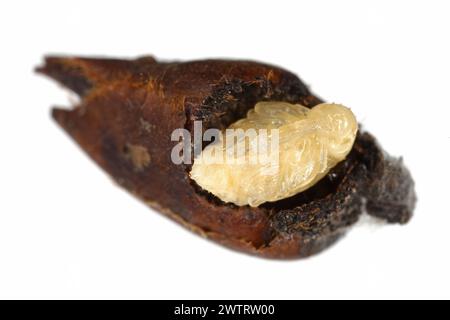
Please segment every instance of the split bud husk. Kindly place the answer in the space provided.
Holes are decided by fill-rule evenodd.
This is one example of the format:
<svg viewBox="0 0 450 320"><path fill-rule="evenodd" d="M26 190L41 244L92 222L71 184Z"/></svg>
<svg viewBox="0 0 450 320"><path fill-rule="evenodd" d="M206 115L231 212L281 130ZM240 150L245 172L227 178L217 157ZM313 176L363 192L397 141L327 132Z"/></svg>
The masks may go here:
<svg viewBox="0 0 450 320"><path fill-rule="evenodd" d="M416 201L413 178L403 161L389 156L369 132L358 132L355 140L356 123L347 109L318 107L322 100L313 94L297 76L286 70L262 63L236 60L204 60L181 62L161 62L149 56L131 60L77 57L47 57L37 71L52 78L79 95L80 102L74 109L56 108L52 111L53 118L81 147L102 168L121 186L156 210L192 231L228 247L259 256L279 259L302 258L318 253L336 242L358 219L364 211L389 223L406 223L411 219ZM272 201L296 192L301 193L279 201L267 202L257 207L228 205L195 185L188 175L187 166L175 163L171 156L175 143L169 139L175 130L183 129L183 141L191 154L191 139L195 134L195 123L200 120L207 141L207 130L229 128L231 124L242 118L257 101L283 101L301 104L309 109L277 102L268 108L260 103L247 119L236 122L234 127L257 127L278 129L279 148L277 176L261 176L260 165L203 165L197 161L191 174L204 189L213 191L226 201L256 205L261 201ZM320 169L331 167L351 149L350 153L313 186L314 181L305 181L302 172L317 180L324 174ZM303 118L307 124L315 117L316 126L325 127L320 130L312 125L306 126L313 131L308 133L288 128L299 126ZM161 246L172 234L160 235L150 246ZM269 151L277 137L271 136L267 141ZM319 152L315 144L323 145L323 151ZM322 164L307 167L303 163ZM375 94L383 95L382 86ZM310 189L301 192L301 187ZM200 145L196 140L194 146Z"/></svg>
<svg viewBox="0 0 450 320"><path fill-rule="evenodd" d="M265 202L272 202L293 196L313 186L329 172L337 164L344 159L351 150L355 140L358 127L357 121L350 109L338 104L322 103L310 109L298 104L292 104L284 102L259 102L248 112L247 117L239 120L230 126L220 138L207 146L194 161L190 176L200 186L225 202L230 202L240 206L247 205L255 207Z"/></svg>

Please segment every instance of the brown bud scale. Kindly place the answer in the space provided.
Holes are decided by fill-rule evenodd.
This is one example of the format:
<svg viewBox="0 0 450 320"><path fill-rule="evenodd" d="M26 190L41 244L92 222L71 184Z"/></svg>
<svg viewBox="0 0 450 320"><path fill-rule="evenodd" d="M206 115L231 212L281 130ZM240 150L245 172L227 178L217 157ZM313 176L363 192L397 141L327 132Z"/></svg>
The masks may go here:
<svg viewBox="0 0 450 320"><path fill-rule="evenodd" d="M260 101L283 101L300 104L310 108L323 101L312 94L298 77L287 71L274 66L248 61L207 60L188 62L158 62L150 57L128 60L61 57L48 57L37 71L49 76L81 96L81 103L71 110L55 108L52 114L55 119L91 157L122 186L154 208L193 231L229 247L265 257L276 258L293 258L309 256L322 250L337 240L358 218L363 211L392 223L405 223L410 219L415 203L414 182L401 160L389 157L370 134L359 132L349 155L315 185L307 190L289 198L263 204L257 207L238 206L224 202L202 189L189 178L190 165L176 165L171 160L170 154L175 143L170 139L173 129L185 128L192 132L194 120L203 120L203 130L210 128L222 129L246 115L247 111Z"/></svg>

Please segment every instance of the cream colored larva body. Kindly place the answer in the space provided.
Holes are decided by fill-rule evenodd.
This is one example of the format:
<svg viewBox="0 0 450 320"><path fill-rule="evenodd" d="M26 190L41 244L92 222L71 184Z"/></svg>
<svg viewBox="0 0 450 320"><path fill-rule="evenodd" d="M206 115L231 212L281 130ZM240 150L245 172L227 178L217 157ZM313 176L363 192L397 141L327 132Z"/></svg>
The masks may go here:
<svg viewBox="0 0 450 320"><path fill-rule="evenodd" d="M327 174L336 164L345 159L353 146L358 128L357 121L350 109L338 104L320 104L311 109L300 105L283 102L259 102L248 112L247 117L233 123L219 140L207 146L194 161L190 176L199 185L225 202L230 202L240 206L244 205L257 206L265 202L272 202L292 196L311 187ZM237 141L233 145L229 141ZM236 135L236 129L240 132Z"/></svg>

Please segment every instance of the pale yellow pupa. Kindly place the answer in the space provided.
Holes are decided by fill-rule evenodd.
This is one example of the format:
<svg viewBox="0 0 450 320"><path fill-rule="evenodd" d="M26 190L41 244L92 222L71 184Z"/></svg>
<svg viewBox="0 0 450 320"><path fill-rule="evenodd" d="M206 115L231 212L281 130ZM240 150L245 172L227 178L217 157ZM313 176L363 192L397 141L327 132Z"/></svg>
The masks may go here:
<svg viewBox="0 0 450 320"><path fill-rule="evenodd" d="M345 159L353 146L358 128L357 120L351 110L342 105L324 103L309 109L301 105L282 102L259 102L247 113L247 117L239 120L230 126L217 141L208 145L194 161L190 176L199 185L225 202L230 202L240 206L247 205L255 207L265 202L272 202L292 196L311 187L327 174L336 164Z"/></svg>

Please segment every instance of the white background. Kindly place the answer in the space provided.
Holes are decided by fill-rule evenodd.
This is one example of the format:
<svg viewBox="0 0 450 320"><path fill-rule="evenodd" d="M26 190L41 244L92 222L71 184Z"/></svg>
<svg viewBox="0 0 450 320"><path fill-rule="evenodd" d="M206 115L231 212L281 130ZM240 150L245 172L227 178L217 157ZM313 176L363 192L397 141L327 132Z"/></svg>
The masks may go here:
<svg viewBox="0 0 450 320"><path fill-rule="evenodd" d="M370 1L292 1L160 2L143 1L99 2L79 1L1 1L0 8L1 57L0 62L0 195L0 298L390 298L450 298L450 257L449 162L450 9L447 1ZM147 207L119 188L58 128L49 115L50 105L70 105L69 94L47 79L34 75L32 69L49 53L127 57L150 54L163 59L195 59L207 57L248 58L276 64L296 72L320 97L350 106L365 127L377 137L386 150L397 156L402 154L416 181L419 200L414 218L405 226L385 225L366 219L353 228L344 239L328 250L310 259L285 262L260 259L230 251L190 233Z"/></svg>

